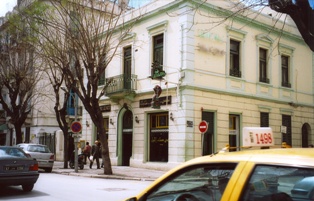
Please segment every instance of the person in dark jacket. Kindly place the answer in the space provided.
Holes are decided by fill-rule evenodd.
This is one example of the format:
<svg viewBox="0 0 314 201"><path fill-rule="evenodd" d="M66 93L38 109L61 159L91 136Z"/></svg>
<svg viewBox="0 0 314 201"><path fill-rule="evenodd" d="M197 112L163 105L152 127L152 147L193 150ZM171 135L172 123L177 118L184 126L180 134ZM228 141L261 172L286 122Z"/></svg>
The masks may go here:
<svg viewBox="0 0 314 201"><path fill-rule="evenodd" d="M97 168L98 169L100 169L100 164L99 159L101 155L101 145L99 141L95 141L95 143L92 147L91 156L92 154L93 158L90 163L90 169L92 169L92 167L94 160L96 160Z"/></svg>
<svg viewBox="0 0 314 201"><path fill-rule="evenodd" d="M89 161L89 158L91 154L91 145L90 147L89 142L86 142L86 146L85 146L83 151L84 157L84 164L87 164L87 158Z"/></svg>

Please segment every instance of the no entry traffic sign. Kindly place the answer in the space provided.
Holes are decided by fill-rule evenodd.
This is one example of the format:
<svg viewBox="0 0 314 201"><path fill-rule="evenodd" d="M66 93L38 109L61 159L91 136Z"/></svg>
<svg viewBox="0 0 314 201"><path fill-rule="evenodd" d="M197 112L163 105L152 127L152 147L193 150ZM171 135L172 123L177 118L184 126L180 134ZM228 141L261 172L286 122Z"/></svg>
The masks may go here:
<svg viewBox="0 0 314 201"><path fill-rule="evenodd" d="M201 121L199 125L199 129L201 133L205 133L208 129L208 125L206 121Z"/></svg>
<svg viewBox="0 0 314 201"><path fill-rule="evenodd" d="M73 122L71 125L71 130L74 134L75 133L81 132L82 128L82 126L80 122Z"/></svg>

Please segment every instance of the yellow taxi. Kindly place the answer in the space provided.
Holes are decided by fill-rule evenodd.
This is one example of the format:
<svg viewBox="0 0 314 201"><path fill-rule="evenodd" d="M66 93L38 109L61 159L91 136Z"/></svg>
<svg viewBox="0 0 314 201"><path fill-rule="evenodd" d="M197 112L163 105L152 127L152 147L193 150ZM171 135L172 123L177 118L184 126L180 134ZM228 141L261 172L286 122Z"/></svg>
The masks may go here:
<svg viewBox="0 0 314 201"><path fill-rule="evenodd" d="M230 201L307 201L314 200L314 148L275 148L273 149L268 149L246 150L235 152L222 151L211 155L200 157L186 162L171 170L159 178L144 190L136 196L126 200L129 201ZM272 133L267 138L272 138ZM254 140L249 142L255 144ZM249 135L253 132L247 132Z"/></svg>

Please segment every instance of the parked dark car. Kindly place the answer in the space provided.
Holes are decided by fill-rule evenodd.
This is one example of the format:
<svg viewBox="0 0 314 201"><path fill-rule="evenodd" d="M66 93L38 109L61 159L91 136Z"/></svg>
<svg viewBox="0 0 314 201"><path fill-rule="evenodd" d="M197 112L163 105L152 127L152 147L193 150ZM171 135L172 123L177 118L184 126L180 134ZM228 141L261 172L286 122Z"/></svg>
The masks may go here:
<svg viewBox="0 0 314 201"><path fill-rule="evenodd" d="M25 153L21 148L8 146L0 146L0 187L9 186L17 186L21 184L23 191L27 192L32 191L34 185L39 177L38 168L38 162Z"/></svg>
<svg viewBox="0 0 314 201"><path fill-rule="evenodd" d="M33 158L34 158L38 161L38 165L40 169L44 169L46 173L47 172L52 172L54 161L54 155L46 145L38 144L25 143L21 143L21 144L16 145L21 148L28 154Z"/></svg>

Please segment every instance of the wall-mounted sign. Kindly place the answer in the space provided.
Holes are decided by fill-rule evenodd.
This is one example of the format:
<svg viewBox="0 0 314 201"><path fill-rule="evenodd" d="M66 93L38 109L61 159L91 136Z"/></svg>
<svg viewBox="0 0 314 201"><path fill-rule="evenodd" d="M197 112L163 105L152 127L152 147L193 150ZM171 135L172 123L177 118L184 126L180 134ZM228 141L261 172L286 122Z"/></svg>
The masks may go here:
<svg viewBox="0 0 314 201"><path fill-rule="evenodd" d="M186 121L187 127L191 127L192 129L193 125L193 121L187 121L187 123Z"/></svg>
<svg viewBox="0 0 314 201"><path fill-rule="evenodd" d="M151 107L152 98L148 99L144 99L139 101L139 107L142 108L147 107ZM159 97L160 106L161 105L165 105L169 104L167 105L171 104L171 96L167 96L165 97Z"/></svg>
<svg viewBox="0 0 314 201"><path fill-rule="evenodd" d="M110 112L111 110L111 105L110 104L108 105L104 105L100 106L101 111L104 112Z"/></svg>

